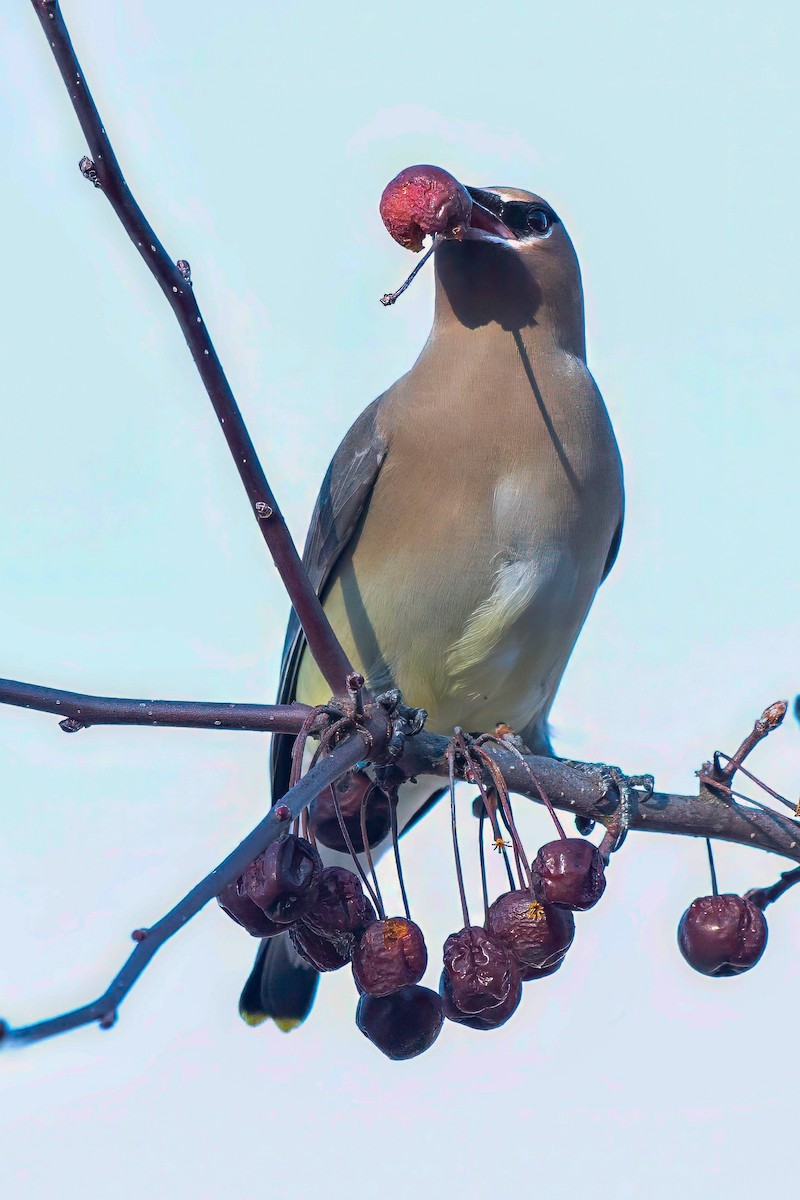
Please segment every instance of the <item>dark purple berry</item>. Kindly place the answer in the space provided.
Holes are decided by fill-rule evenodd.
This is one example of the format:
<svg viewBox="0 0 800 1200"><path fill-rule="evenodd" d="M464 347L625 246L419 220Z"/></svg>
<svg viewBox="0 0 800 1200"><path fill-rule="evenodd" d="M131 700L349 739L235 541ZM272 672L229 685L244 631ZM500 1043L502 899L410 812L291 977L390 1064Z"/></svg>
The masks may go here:
<svg viewBox="0 0 800 1200"><path fill-rule="evenodd" d="M541 847L532 865L533 882L532 889L537 900L563 908L582 911L591 908L601 897L605 889L604 863L601 854L593 844L580 838L560 838Z"/></svg>
<svg viewBox="0 0 800 1200"><path fill-rule="evenodd" d="M374 847L388 837L391 825L389 801L386 795L363 770L353 769L340 778L334 786L345 826L356 851L362 853L364 846L361 830L361 807L364 800L367 838L370 847ZM311 804L308 809L311 828L318 842L327 847L346 853L348 848L340 827L330 789L326 788Z"/></svg>
<svg viewBox="0 0 800 1200"><path fill-rule="evenodd" d="M444 968L455 1005L462 1013L473 1015L500 1004L507 999L513 978L519 974L510 954L503 945L482 927L469 926L449 936L444 945Z"/></svg>
<svg viewBox="0 0 800 1200"><path fill-rule="evenodd" d="M522 994L521 979L520 975L514 966L511 976L511 982L508 993L504 1001L479 1013L468 1014L462 1011L454 1002L451 983L447 973L443 971L440 980L440 993L444 1015L449 1020L477 1030L489 1030L497 1028L504 1024L515 1012L520 1002Z"/></svg>
<svg viewBox="0 0 800 1200"><path fill-rule="evenodd" d="M231 918L243 927L254 937L271 937L284 931L284 926L274 923L249 897L243 890L243 882L241 878L224 889L217 897L218 904Z"/></svg>
<svg viewBox="0 0 800 1200"><path fill-rule="evenodd" d="M355 944L352 957L353 974L361 992L377 997L387 996L402 987L420 982L427 965L427 952L422 932L418 926L405 918L395 917L377 921L367 927Z"/></svg>
<svg viewBox="0 0 800 1200"><path fill-rule="evenodd" d="M349 963L354 942L352 934L342 933L326 936L309 926L303 919L289 928L289 936L297 952L311 965L321 972L337 970Z"/></svg>
<svg viewBox="0 0 800 1200"><path fill-rule="evenodd" d="M575 928L574 918L569 910L542 903L534 899L529 892L515 890L501 895L490 907L486 923L487 931L507 948L520 966L522 978L536 978L557 970L573 940ZM528 969L532 969L535 973L527 977Z"/></svg>
<svg viewBox="0 0 800 1200"><path fill-rule="evenodd" d="M362 995L357 1008L356 1023L361 1032L391 1060L411 1059L429 1049L438 1036L443 1024L442 1004L438 994L427 988L416 985L407 985L385 997Z"/></svg>
<svg viewBox="0 0 800 1200"><path fill-rule="evenodd" d="M319 892L313 908L306 914L305 922L324 935L340 933L358 934L377 919L373 905L365 895L359 877L349 870L341 867L324 868L321 876Z"/></svg>
<svg viewBox="0 0 800 1200"><path fill-rule="evenodd" d="M285 925L297 920L312 908L318 896L322 865L318 852L309 842L291 833L272 844L246 868L243 878L246 893L274 922Z"/></svg>
<svg viewBox="0 0 800 1200"><path fill-rule="evenodd" d="M696 970L709 976L726 977L739 974L751 968L759 961L767 944L768 927L762 910L750 901L734 893L697 898L682 916L678 929L678 945L685 959Z"/></svg>

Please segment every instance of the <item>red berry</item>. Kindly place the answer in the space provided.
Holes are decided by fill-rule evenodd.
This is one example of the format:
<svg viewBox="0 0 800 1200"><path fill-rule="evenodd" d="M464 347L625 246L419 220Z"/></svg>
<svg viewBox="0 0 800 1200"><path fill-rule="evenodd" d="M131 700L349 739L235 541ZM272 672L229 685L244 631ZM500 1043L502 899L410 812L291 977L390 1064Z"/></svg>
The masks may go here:
<svg viewBox="0 0 800 1200"><path fill-rule="evenodd" d="M768 927L762 910L750 901L734 893L697 898L682 916L678 929L678 945L686 961L696 970L707 975L722 977L737 975L751 968L759 961L767 944Z"/></svg>
<svg viewBox="0 0 800 1200"><path fill-rule="evenodd" d="M404 169L385 188L380 200L380 214L390 235L403 246L416 252L421 251L425 234L453 233L459 226L469 225L472 208L472 201L466 189L451 175L441 168L430 165L416 165Z"/></svg>
<svg viewBox="0 0 800 1200"><path fill-rule="evenodd" d="M270 937L284 931L285 926L277 924L268 917L263 911L243 890L243 882L241 878L227 887L217 896L218 904L231 918L246 929L249 934L258 937Z"/></svg>
<svg viewBox="0 0 800 1200"><path fill-rule="evenodd" d="M482 927L470 926L450 935L445 942L443 955L444 969L456 1007L465 1015L473 1015L500 1004L507 999L514 976L518 977L518 971L505 947Z"/></svg>
<svg viewBox="0 0 800 1200"><path fill-rule="evenodd" d="M582 911L591 908L601 897L605 889L604 863L601 854L593 844L580 838L560 838L541 847L532 865L533 882L532 889L537 900L563 908Z"/></svg>
<svg viewBox="0 0 800 1200"><path fill-rule="evenodd" d="M377 919L372 903L364 894L360 878L347 868L330 867L323 870L318 895L313 907L305 916L304 922L325 936L342 933L360 934L365 927Z"/></svg>
<svg viewBox="0 0 800 1200"><path fill-rule="evenodd" d="M305 921L301 920L289 928L289 936L297 952L311 965L321 972L337 970L349 963L354 940L351 934L341 933L331 936L324 935L310 927Z"/></svg>
<svg viewBox="0 0 800 1200"><path fill-rule="evenodd" d="M390 813L388 797L363 770L356 769L348 772L334 784L337 799L344 823L356 852L363 853L364 845L361 830L361 807L365 803L365 821L369 846L374 847L388 837L390 830ZM309 818L315 838L324 846L346 853L349 849L342 833L330 789L326 788L309 806Z"/></svg>
<svg viewBox="0 0 800 1200"><path fill-rule="evenodd" d="M285 925L297 920L313 907L318 895L322 866L318 852L309 842L291 833L272 844L247 867L243 877L244 889L249 897L273 921Z"/></svg>
<svg viewBox="0 0 800 1200"><path fill-rule="evenodd" d="M514 968L512 972L509 990L505 1000L499 1004L478 1013L469 1014L462 1011L454 1002L451 983L447 973L443 971L440 980L440 993L444 1015L449 1020L477 1030L486 1031L500 1027L513 1015L519 1005L522 994L520 973Z"/></svg>
<svg viewBox="0 0 800 1200"><path fill-rule="evenodd" d="M377 921L367 927L354 947L352 958L353 973L359 989L364 993L378 997L386 996L407 985L418 983L427 967L427 952L422 932L416 924L404 918L396 917Z"/></svg>
<svg viewBox="0 0 800 1200"><path fill-rule="evenodd" d="M442 1004L439 996L430 989L416 985L408 985L385 997L361 996L356 1013L356 1024L369 1040L390 1059L401 1060L412 1058L429 1049L438 1036L443 1024Z"/></svg>
<svg viewBox="0 0 800 1200"><path fill-rule="evenodd" d="M486 924L487 930L511 952L520 967L523 980L553 973L560 965L574 938L575 924L571 911L537 901L527 892L516 890L501 895L490 907Z"/></svg>

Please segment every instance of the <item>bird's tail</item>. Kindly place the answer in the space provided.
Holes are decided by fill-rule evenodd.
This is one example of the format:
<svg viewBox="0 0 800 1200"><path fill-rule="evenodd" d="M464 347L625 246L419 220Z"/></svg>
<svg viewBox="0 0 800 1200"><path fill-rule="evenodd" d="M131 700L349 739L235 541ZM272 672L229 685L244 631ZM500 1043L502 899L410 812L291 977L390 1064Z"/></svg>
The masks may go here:
<svg viewBox="0 0 800 1200"><path fill-rule="evenodd" d="M271 1018L283 1032L289 1032L298 1027L310 1013L318 989L319 973L297 954L286 932L271 938L262 940L250 975L242 991L238 1011L247 1024L255 1026Z"/></svg>

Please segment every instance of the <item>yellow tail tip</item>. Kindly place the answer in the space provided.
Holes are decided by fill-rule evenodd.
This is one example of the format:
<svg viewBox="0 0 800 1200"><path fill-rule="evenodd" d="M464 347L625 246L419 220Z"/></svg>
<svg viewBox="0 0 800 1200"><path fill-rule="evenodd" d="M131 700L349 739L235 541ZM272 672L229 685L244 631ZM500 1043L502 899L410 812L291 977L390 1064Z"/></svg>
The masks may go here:
<svg viewBox="0 0 800 1200"><path fill-rule="evenodd" d="M281 1018L275 1017L274 1021L277 1027L284 1033L289 1033L300 1026L302 1023L302 1019L283 1017Z"/></svg>
<svg viewBox="0 0 800 1200"><path fill-rule="evenodd" d="M240 1016L247 1025L251 1027L256 1027L263 1023L269 1019L268 1015L260 1011L246 1011L240 1009Z"/></svg>

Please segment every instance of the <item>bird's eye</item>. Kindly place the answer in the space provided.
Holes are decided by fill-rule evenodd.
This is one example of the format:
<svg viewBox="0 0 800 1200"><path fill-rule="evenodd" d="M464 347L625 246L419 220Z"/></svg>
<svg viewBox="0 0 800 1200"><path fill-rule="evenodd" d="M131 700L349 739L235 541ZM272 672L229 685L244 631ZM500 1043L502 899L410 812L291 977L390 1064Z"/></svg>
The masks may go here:
<svg viewBox="0 0 800 1200"><path fill-rule="evenodd" d="M529 232L535 233L540 235L545 233L552 227L552 220L549 214L545 210L535 207L528 210L526 216L526 225Z"/></svg>

